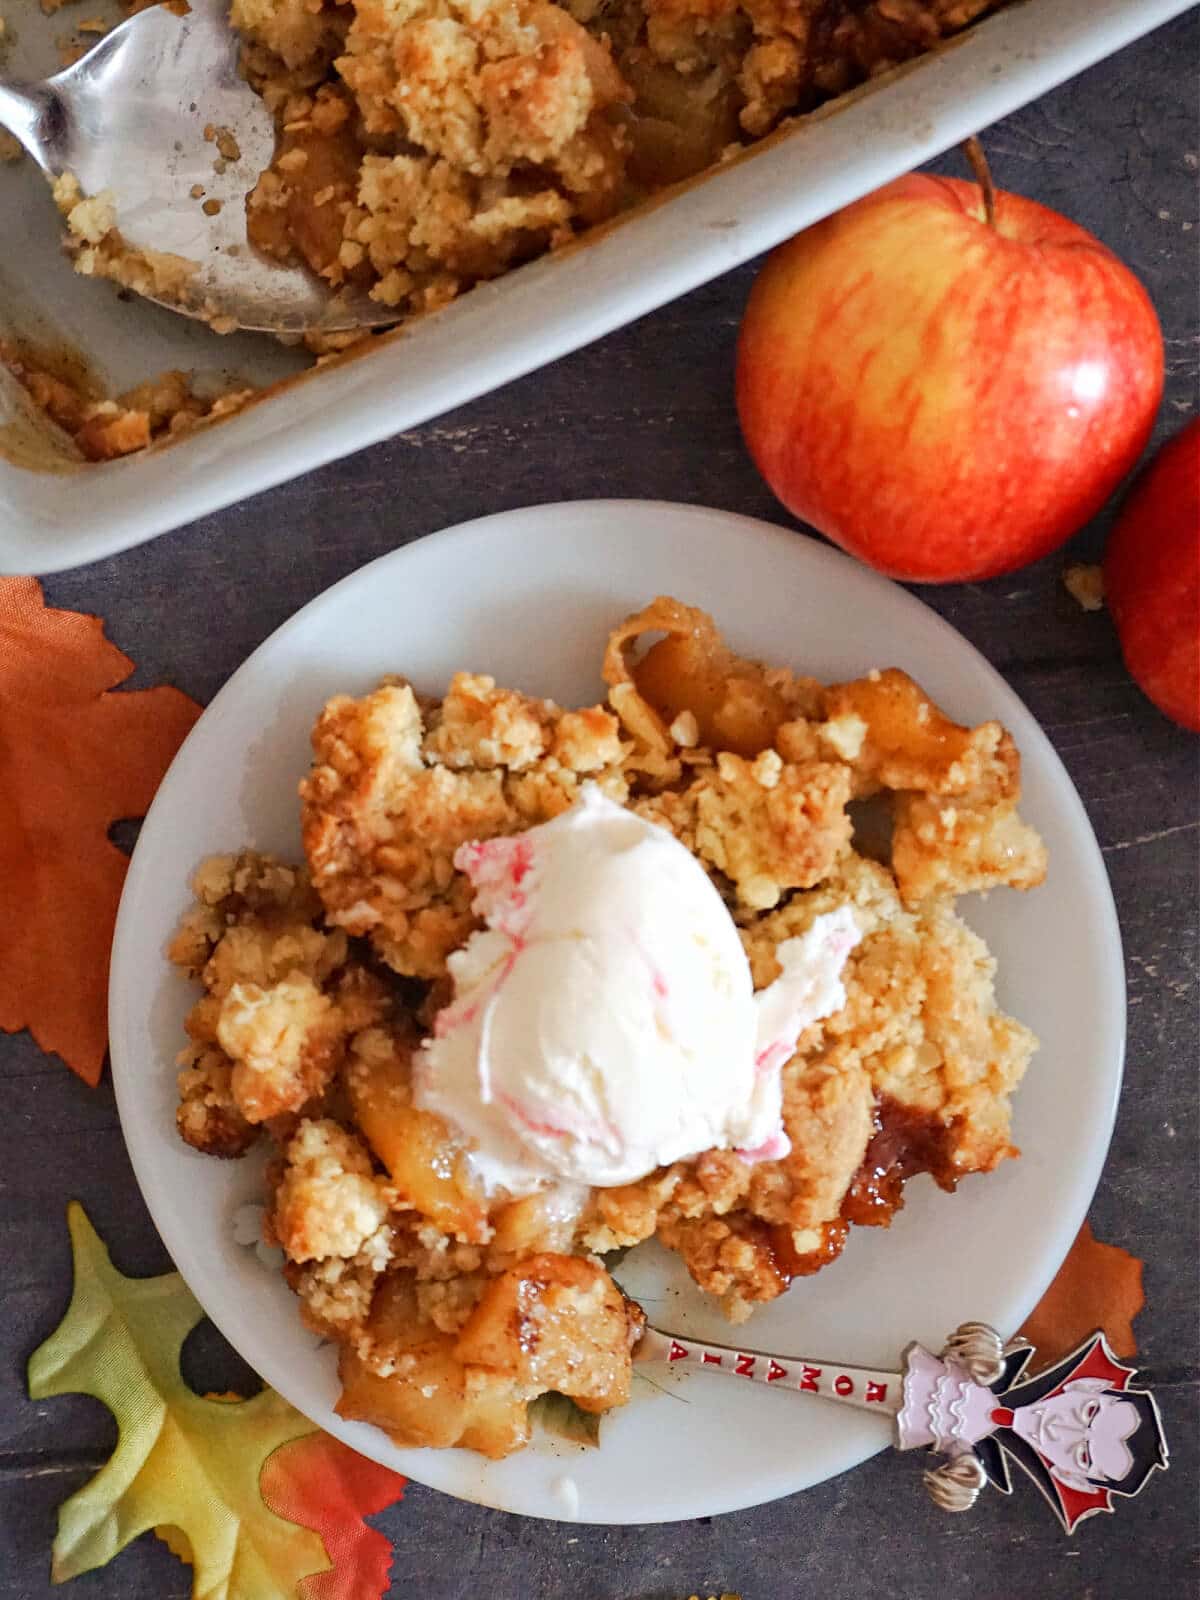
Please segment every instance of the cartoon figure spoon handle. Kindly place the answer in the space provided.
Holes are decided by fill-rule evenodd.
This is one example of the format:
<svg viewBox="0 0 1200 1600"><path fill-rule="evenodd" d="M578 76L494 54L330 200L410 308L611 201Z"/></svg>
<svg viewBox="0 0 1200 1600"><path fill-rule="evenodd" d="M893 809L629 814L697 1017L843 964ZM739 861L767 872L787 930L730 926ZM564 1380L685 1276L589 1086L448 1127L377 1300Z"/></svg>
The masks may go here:
<svg viewBox="0 0 1200 1600"><path fill-rule="evenodd" d="M961 1324L937 1356L915 1342L904 1349L901 1370L875 1370L835 1361L768 1354L703 1343L647 1328L635 1353L636 1361L691 1366L872 1411L893 1418L898 1450L926 1448L947 1458L924 1474L927 1490L937 1506L952 1513L970 1509L988 1482L1007 1495L1012 1489L1009 1462L1016 1462L1035 1483L1069 1534L1088 1516L1114 1511L1114 1498L1138 1494L1155 1470L1166 1470L1168 1453L1157 1405L1149 1391L1131 1387L1137 1370L1119 1363L1100 1332L1049 1369L1027 1378L1033 1347L1021 1340L1007 1344L984 1322Z"/></svg>

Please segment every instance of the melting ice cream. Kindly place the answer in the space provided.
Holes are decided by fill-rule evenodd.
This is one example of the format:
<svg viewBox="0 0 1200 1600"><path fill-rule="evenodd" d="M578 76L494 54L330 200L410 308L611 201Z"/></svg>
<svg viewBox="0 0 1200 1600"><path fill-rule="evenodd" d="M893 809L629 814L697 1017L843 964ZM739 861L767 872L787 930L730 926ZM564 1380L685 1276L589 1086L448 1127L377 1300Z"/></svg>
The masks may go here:
<svg viewBox="0 0 1200 1600"><path fill-rule="evenodd" d="M713 1148L736 1149L756 1159L780 1157L789 1149L781 1118L781 1070L804 1028L845 1004L841 968L860 935L848 908L817 918L807 932L778 946L781 976L757 996L737 929L715 887L691 853L668 832L610 801L590 783L570 811L523 834L463 845L454 860L475 887L474 909L486 925L448 960L455 989L417 1063L416 1103L441 1114L474 1142L470 1162L486 1188L522 1195L561 1181L607 1187L634 1181L657 1167Z"/></svg>

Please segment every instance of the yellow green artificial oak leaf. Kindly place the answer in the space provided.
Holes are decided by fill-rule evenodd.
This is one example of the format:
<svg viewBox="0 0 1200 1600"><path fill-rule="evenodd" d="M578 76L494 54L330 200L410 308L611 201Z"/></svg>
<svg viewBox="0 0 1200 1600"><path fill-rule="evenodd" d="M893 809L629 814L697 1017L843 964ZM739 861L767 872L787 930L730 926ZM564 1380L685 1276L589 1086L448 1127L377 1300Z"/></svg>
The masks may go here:
<svg viewBox="0 0 1200 1600"><path fill-rule="evenodd" d="M105 1564L141 1533L154 1529L194 1567L193 1600L295 1600L300 1581L331 1566L319 1535L269 1511L260 1493L259 1478L266 1459L283 1443L314 1431L311 1423L269 1388L249 1400L202 1398L187 1386L178 1365L183 1341L204 1314L178 1273L133 1280L118 1272L80 1205L72 1202L67 1211L74 1258L74 1290L66 1318L29 1360L29 1394L35 1399L76 1392L95 1396L113 1412L120 1432L116 1451L94 1478L61 1506L51 1578L58 1583Z"/></svg>

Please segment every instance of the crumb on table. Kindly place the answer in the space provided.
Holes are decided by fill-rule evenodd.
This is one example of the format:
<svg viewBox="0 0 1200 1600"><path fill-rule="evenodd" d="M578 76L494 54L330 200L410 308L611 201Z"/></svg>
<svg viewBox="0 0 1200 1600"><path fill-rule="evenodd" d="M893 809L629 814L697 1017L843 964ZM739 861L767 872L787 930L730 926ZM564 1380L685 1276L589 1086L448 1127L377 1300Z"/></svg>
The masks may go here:
<svg viewBox="0 0 1200 1600"><path fill-rule="evenodd" d="M1095 612L1103 609L1105 596L1103 570L1099 564L1072 564L1064 570L1062 580L1067 591L1085 612Z"/></svg>

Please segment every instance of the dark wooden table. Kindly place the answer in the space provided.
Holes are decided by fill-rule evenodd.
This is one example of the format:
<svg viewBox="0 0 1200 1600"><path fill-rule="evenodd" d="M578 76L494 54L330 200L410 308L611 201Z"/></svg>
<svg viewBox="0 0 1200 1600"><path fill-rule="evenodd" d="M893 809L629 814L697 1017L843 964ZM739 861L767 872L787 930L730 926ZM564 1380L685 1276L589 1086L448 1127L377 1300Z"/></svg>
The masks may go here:
<svg viewBox="0 0 1200 1600"><path fill-rule="evenodd" d="M1197 942L1198 742L1161 719L1124 674L1107 615L1084 614L1062 590L1060 554L1005 581L923 592L1006 676L1045 726L1084 798L1111 874L1125 940L1130 1028L1126 1083L1115 1139L1091 1214L1098 1234L1143 1256L1148 1304L1138 1324L1143 1366L1162 1403L1174 1466L1139 1499L1067 1540L1028 1488L1007 1500L990 1493L970 1518L946 1519L925 1501L914 1463L886 1455L816 1490L746 1513L678 1526L570 1529L476 1508L412 1485L405 1502L376 1520L396 1541L393 1596L424 1600L667 1600L735 1588L749 1600L972 1594L981 1600L1192 1594L1197 1546ZM104 615L112 637L139 662L135 684L173 682L205 702L250 651L301 604L365 561L442 526L510 506L588 496L658 496L786 520L743 453L730 397L735 328L754 270L748 266L594 346L446 418L123 556L47 582L50 602ZM4 1106L0 1143L0 1221L5 1282L0 1342L0 1600L45 1597L56 1506L105 1460L115 1440L108 1412L84 1397L28 1402L23 1363L65 1310L70 1276L63 1206L80 1197L123 1270L140 1275L170 1268L132 1179L108 1082L92 1092L24 1036L0 1037ZM1168 344L1168 385L1158 437L1175 432L1197 409L1197 18L1194 12L993 129L986 140L998 182L1063 211L1099 235L1141 275L1159 310ZM191 1594L189 1575L149 1536L73 1588L82 1596L171 1600ZM214 1335L194 1353L203 1386L225 1389L247 1375ZM1069 559L1096 559L1108 520L1103 517L1070 546Z"/></svg>

